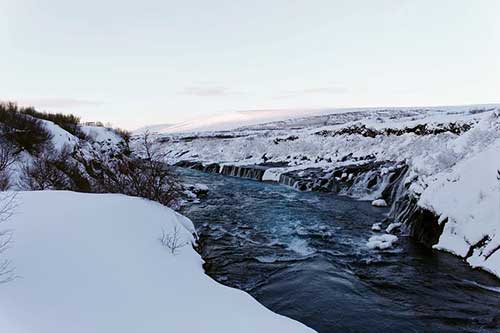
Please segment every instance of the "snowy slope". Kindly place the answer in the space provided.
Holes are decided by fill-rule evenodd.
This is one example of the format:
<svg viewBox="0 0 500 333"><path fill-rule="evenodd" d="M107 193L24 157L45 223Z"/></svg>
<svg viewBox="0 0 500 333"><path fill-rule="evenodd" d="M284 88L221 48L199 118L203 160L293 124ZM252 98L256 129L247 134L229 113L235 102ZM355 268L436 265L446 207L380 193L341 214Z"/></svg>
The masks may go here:
<svg viewBox="0 0 500 333"><path fill-rule="evenodd" d="M9 223L15 231L12 247L5 253L12 261L20 278L0 286L0 332L18 333L149 332L189 333L194 332L234 333L255 332L314 332L301 324L272 312L261 305L246 293L220 285L204 274L200 257L191 247L194 229L190 220L161 205L141 199L109 194L102 195L44 191L40 192L21 192L18 196L19 207ZM171 233L178 227L181 242L187 243L173 256L158 240L162 232Z"/></svg>
<svg viewBox="0 0 500 333"><path fill-rule="evenodd" d="M59 152L63 147L67 145L68 147L73 148L79 141L79 139L73 135L56 124L50 121L40 119L40 120L52 136L52 142L54 146Z"/></svg>
<svg viewBox="0 0 500 333"><path fill-rule="evenodd" d="M82 139L74 135L53 122L42 119L39 120L51 136L50 145L55 149L52 153L57 154L66 149L70 151L78 151L84 156L88 156L93 151L105 151L114 149L124 140L116 132L109 128L94 126L80 126L80 130L88 136ZM10 165L9 169L11 185L11 189L19 189L19 179L24 165L32 163L36 156L32 156L28 151L22 151L15 155L14 162Z"/></svg>
<svg viewBox="0 0 500 333"><path fill-rule="evenodd" d="M410 114L424 112L434 112L439 113L451 111L454 112L462 112L477 109L492 108L497 105L492 105L448 106L422 107L389 107L367 108L336 108L314 109L281 109L237 111L214 114L202 117L198 117L187 121L176 124L153 125L140 128L134 131L134 134L140 134L148 131L152 133L166 134L169 133L189 133L213 131L227 131L245 127L260 127L265 126L270 123L283 122L291 126L296 125L303 126L323 122L323 116L332 115L350 114L355 113L365 118L378 112L391 113L405 112Z"/></svg>
<svg viewBox="0 0 500 333"><path fill-rule="evenodd" d="M108 142L112 144L118 144L123 139L115 132L109 128L97 126L90 126L84 125L79 128L92 140L99 142Z"/></svg>
<svg viewBox="0 0 500 333"><path fill-rule="evenodd" d="M497 178L497 170L500 170L500 140L497 140L483 151L457 164L452 171L440 173L423 193L420 199L421 205L440 213L441 219L447 218L443 233L438 243L434 247L438 249L446 250L466 259L474 267L480 267L500 277L500 251L497 251L500 246L500 182Z"/></svg>
<svg viewBox="0 0 500 333"><path fill-rule="evenodd" d="M215 131L222 131L234 129L239 127L259 124L266 122L275 121L285 119L294 118L306 115L314 115L335 112L331 109L325 110L278 110L254 110L227 112L209 115L204 117L199 117L183 122L175 124L158 125L154 125L141 128L133 132L139 134L149 131L155 133L175 133L192 132Z"/></svg>

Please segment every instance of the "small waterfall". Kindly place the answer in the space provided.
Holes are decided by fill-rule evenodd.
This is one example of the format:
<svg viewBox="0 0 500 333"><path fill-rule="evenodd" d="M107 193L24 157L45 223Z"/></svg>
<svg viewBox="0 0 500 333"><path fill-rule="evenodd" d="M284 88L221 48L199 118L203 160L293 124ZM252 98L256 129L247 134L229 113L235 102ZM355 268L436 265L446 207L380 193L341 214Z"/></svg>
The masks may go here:
<svg viewBox="0 0 500 333"><path fill-rule="evenodd" d="M294 187L298 181L297 179L286 173L285 174L281 174L279 179L279 183L287 186Z"/></svg>
<svg viewBox="0 0 500 333"><path fill-rule="evenodd" d="M444 227L444 223L438 223L439 216L430 211L418 206L418 199L408 192L409 185L405 181L409 173L409 166L388 161L384 162L367 161L361 164L356 163L339 167L332 171L326 171L320 168L313 168L290 171L280 175L279 183L303 191L334 192L344 195L364 200L370 200L382 198L392 206L388 215L391 220L403 223L403 231L425 245L431 246L437 243ZM224 165L213 163L205 165L200 162L190 161L179 161L176 166L193 169L210 173L220 173L224 175L261 181L266 170L275 165L254 165L246 166Z"/></svg>
<svg viewBox="0 0 500 333"><path fill-rule="evenodd" d="M203 170L204 172L213 173L220 173L220 165L216 163L211 163L213 164L210 164L203 166Z"/></svg>
<svg viewBox="0 0 500 333"><path fill-rule="evenodd" d="M224 175L245 178L252 179L262 181L262 178L267 168L265 167L254 165L256 166L244 166L224 165L222 168L221 173Z"/></svg>
<svg viewBox="0 0 500 333"><path fill-rule="evenodd" d="M207 165L202 164L201 162L189 161L179 161L179 162L175 164L175 166L183 168L193 169L196 170L211 173L219 173L220 169L220 165L216 163L212 163Z"/></svg>
<svg viewBox="0 0 500 333"><path fill-rule="evenodd" d="M401 204L401 203L398 204L399 201L405 201L409 200L406 198L408 189L405 183L406 178L409 173L409 169L406 165L400 170L399 174L396 174L394 179L391 179L391 183L386 187L382 194L383 197L387 202L392 203L391 208L389 215L395 217L399 222L398 213L397 214L398 208Z"/></svg>

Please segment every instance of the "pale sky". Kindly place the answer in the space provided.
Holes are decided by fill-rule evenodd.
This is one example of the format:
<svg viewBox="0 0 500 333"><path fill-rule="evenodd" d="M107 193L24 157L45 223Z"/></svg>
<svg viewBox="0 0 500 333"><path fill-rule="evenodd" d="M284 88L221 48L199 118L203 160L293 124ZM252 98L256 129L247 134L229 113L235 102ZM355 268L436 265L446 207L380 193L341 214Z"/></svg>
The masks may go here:
<svg viewBox="0 0 500 333"><path fill-rule="evenodd" d="M138 1L72 0L0 0L0 99L16 100L47 111L76 113L86 120L98 120L131 129L150 124L179 122L193 117L234 110L262 109L475 104L500 102L500 0L343 0L191 1L144 0Z"/></svg>

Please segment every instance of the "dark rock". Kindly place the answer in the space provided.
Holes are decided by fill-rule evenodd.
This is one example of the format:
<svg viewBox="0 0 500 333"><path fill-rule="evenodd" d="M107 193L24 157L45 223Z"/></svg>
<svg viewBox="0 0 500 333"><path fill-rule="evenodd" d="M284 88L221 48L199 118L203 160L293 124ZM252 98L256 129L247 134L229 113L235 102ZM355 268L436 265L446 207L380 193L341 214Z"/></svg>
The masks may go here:
<svg viewBox="0 0 500 333"><path fill-rule="evenodd" d="M376 176L372 176L369 180L367 184L367 188L372 188L376 185L378 181L378 177Z"/></svg>

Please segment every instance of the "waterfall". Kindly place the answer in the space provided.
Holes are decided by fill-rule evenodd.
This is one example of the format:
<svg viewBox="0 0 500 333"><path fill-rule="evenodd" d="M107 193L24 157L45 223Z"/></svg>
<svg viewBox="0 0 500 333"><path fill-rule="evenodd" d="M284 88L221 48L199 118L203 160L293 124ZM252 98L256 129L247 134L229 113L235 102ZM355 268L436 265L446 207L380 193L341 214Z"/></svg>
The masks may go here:
<svg viewBox="0 0 500 333"><path fill-rule="evenodd" d="M267 168L265 167L255 165L251 166L245 166L223 165L221 173L225 175L230 176L245 178L261 181L264 174Z"/></svg>

